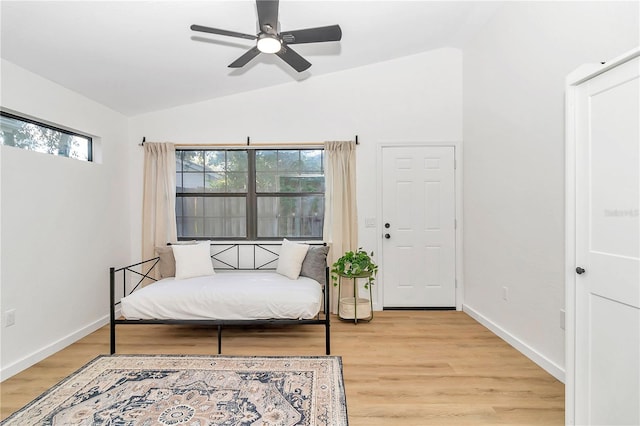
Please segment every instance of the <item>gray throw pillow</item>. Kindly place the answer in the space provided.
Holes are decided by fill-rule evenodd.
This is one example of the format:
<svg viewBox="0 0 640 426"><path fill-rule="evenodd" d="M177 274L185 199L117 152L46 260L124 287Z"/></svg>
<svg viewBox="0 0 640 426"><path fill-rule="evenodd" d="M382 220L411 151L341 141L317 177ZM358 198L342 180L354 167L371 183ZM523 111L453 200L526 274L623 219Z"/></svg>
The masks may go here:
<svg viewBox="0 0 640 426"><path fill-rule="evenodd" d="M170 246L166 246L162 247L156 247L155 249L160 259L158 265L161 278L174 277L175 275L175 258L173 254L173 248Z"/></svg>
<svg viewBox="0 0 640 426"><path fill-rule="evenodd" d="M300 275L314 279L322 285L326 285L326 260L329 249L329 246L310 246L303 261Z"/></svg>
<svg viewBox="0 0 640 426"><path fill-rule="evenodd" d="M175 259L171 245L185 245L190 245L197 244L197 241L187 241L175 242L170 245L164 246L155 247L155 250L159 257L159 261L158 265L161 279L162 278L174 277L176 273Z"/></svg>

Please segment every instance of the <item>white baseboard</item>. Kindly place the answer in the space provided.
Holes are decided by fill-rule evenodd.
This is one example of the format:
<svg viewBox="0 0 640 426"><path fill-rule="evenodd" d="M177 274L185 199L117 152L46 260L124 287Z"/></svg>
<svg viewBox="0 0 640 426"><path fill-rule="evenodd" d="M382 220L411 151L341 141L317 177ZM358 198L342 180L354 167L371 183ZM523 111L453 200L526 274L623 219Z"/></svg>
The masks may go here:
<svg viewBox="0 0 640 426"><path fill-rule="evenodd" d="M110 322L109 316L107 315L56 341L48 345L1 369L0 372L0 381L3 381L16 374L28 368L68 346L102 327Z"/></svg>
<svg viewBox="0 0 640 426"><path fill-rule="evenodd" d="M565 370L516 337L511 334L500 326L490 320L468 305L463 304L463 311L498 336L557 379L565 384Z"/></svg>

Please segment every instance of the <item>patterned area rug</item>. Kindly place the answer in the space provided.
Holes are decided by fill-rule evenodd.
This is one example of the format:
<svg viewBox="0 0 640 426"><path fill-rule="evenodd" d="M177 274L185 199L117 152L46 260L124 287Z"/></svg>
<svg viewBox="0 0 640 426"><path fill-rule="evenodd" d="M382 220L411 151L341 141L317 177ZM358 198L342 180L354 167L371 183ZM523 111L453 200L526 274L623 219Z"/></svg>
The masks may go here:
<svg viewBox="0 0 640 426"><path fill-rule="evenodd" d="M341 357L254 357L194 356L136 356L114 355L98 357L4 421L2 425L98 425L281 426L301 425L318 426L340 426L348 424L342 372Z"/></svg>

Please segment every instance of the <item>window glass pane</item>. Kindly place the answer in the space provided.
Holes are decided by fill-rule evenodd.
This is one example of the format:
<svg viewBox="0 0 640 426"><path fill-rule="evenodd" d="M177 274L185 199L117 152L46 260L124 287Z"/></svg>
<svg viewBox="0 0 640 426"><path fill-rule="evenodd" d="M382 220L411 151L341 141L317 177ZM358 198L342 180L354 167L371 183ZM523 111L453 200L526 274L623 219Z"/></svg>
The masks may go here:
<svg viewBox="0 0 640 426"><path fill-rule="evenodd" d="M204 210L204 201L202 197L178 197L176 200L176 214L178 233L179 236L190 237L204 237L205 235L204 222L202 217Z"/></svg>
<svg viewBox="0 0 640 426"><path fill-rule="evenodd" d="M176 150L175 154L176 160L176 172L180 172L182 171L182 167L183 155L184 151Z"/></svg>
<svg viewBox="0 0 640 426"><path fill-rule="evenodd" d="M298 210L299 198L288 197L279 199L278 231L281 235L289 237L295 237L299 236L299 217L295 216Z"/></svg>
<svg viewBox="0 0 640 426"><path fill-rule="evenodd" d="M91 161L92 149L92 138L80 135L51 126L24 118L17 117L3 112L0 116L0 142L5 145L48 154L67 157L84 161Z"/></svg>
<svg viewBox="0 0 640 426"><path fill-rule="evenodd" d="M226 221L225 234L230 237L247 237L247 201L243 198L233 197L226 199L225 208Z"/></svg>
<svg viewBox="0 0 640 426"><path fill-rule="evenodd" d="M256 190L258 193L271 192L278 192L278 187L277 182L278 176L276 172L256 172Z"/></svg>
<svg viewBox="0 0 640 426"><path fill-rule="evenodd" d="M182 179L182 192L188 193L199 192L204 192L204 173L195 173L191 172L189 173L183 172Z"/></svg>
<svg viewBox="0 0 640 426"><path fill-rule="evenodd" d="M204 201L203 197L181 197L182 199L183 216L188 217L192 217L203 216L204 212Z"/></svg>
<svg viewBox="0 0 640 426"><path fill-rule="evenodd" d="M205 201L205 216L208 218L224 218L225 214L225 197L206 197L204 203Z"/></svg>
<svg viewBox="0 0 640 426"><path fill-rule="evenodd" d="M176 192L179 193L180 193L184 191L183 188L182 176L183 176L181 172L177 172L176 175Z"/></svg>
<svg viewBox="0 0 640 426"><path fill-rule="evenodd" d="M182 237L183 233L182 221L183 211L182 204L183 198L181 197L176 197L176 215L177 231L177 235Z"/></svg>
<svg viewBox="0 0 640 426"><path fill-rule="evenodd" d="M258 230L258 236L265 238L278 236L278 199L274 197L258 197L257 202L258 220L257 224Z"/></svg>
<svg viewBox="0 0 640 426"><path fill-rule="evenodd" d="M181 228L182 232L181 237L193 238L204 237L206 236L203 218L194 218L182 217L182 226Z"/></svg>
<svg viewBox="0 0 640 426"><path fill-rule="evenodd" d="M324 182L324 176L318 175L308 175L300 177L300 186L301 192L319 192L324 193L325 189Z"/></svg>
<svg viewBox="0 0 640 426"><path fill-rule="evenodd" d="M183 151L183 159L182 170L186 172L204 172L204 157L202 151Z"/></svg>
<svg viewBox="0 0 640 426"><path fill-rule="evenodd" d="M216 171L223 172L226 168L226 160L225 151L205 151L205 167L206 171Z"/></svg>
<svg viewBox="0 0 640 426"><path fill-rule="evenodd" d="M277 150L278 156L278 171L283 172L287 171L292 172L298 172L300 168L300 150Z"/></svg>
<svg viewBox="0 0 640 426"><path fill-rule="evenodd" d="M255 157L256 155L256 171L260 172L269 171L276 171L278 163L277 160L277 151L273 150L256 150Z"/></svg>
<svg viewBox="0 0 640 426"><path fill-rule="evenodd" d="M241 238L247 236L246 227L246 199L243 197L207 197L205 200L205 229L206 235L216 238L225 237Z"/></svg>
<svg viewBox="0 0 640 426"><path fill-rule="evenodd" d="M247 193L248 177L248 173L244 172L240 172L236 173L232 172L220 173L207 172L205 175L205 192L209 192L220 193L224 192L233 193Z"/></svg>
<svg viewBox="0 0 640 426"><path fill-rule="evenodd" d="M205 184L204 191L207 192L217 192L215 193L225 192L225 173L206 172L204 175Z"/></svg>
<svg viewBox="0 0 640 426"><path fill-rule="evenodd" d="M300 192L300 180L298 176L293 176L281 175L278 180L279 186L279 192Z"/></svg>
<svg viewBox="0 0 640 426"><path fill-rule="evenodd" d="M258 150L256 154L256 193L265 193L281 192L285 193L324 192L323 157L323 150Z"/></svg>
<svg viewBox="0 0 640 426"><path fill-rule="evenodd" d="M322 238L323 233L324 207L324 196L316 195L318 196L310 196L302 197L301 202L302 209L301 214L301 222L300 237Z"/></svg>
<svg viewBox="0 0 640 426"><path fill-rule="evenodd" d="M178 237L180 237L184 235L182 223L182 218L178 217L177 218L177 233Z"/></svg>
<svg viewBox="0 0 640 426"><path fill-rule="evenodd" d="M178 197L177 196L175 206L176 204L176 216L179 217L183 216L183 206L182 208L183 202L183 197Z"/></svg>
<svg viewBox="0 0 640 426"><path fill-rule="evenodd" d="M248 185L248 151L235 151L215 150L215 151L204 151L205 164L204 175L204 192L223 193L223 192L234 193L242 192L246 193Z"/></svg>
<svg viewBox="0 0 640 426"><path fill-rule="evenodd" d="M245 172L248 171L248 151L227 151L227 156L226 171L241 171Z"/></svg>
<svg viewBox="0 0 640 426"><path fill-rule="evenodd" d="M302 150L301 153L301 172L312 172L323 173L323 150Z"/></svg>
<svg viewBox="0 0 640 426"><path fill-rule="evenodd" d="M226 172L227 180L227 185L226 192L236 193L238 192L243 193L247 193L248 183L248 172Z"/></svg>
<svg viewBox="0 0 640 426"><path fill-rule="evenodd" d="M324 196L316 196L288 197L259 197L257 205L258 209L258 237L264 238L269 237L291 237L314 238L322 238L324 211Z"/></svg>
<svg viewBox="0 0 640 426"><path fill-rule="evenodd" d="M298 192L306 193L311 192L324 193L325 189L324 184L324 175L294 175L290 174L262 173L256 172L256 190L258 193L273 192L281 192L285 193Z"/></svg>

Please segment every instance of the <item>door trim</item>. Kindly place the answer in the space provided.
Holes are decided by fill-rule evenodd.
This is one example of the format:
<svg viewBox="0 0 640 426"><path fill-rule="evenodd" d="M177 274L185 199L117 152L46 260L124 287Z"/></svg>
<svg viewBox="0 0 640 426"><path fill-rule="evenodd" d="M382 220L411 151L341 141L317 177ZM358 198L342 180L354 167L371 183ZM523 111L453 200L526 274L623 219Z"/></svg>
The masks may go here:
<svg viewBox="0 0 640 426"><path fill-rule="evenodd" d="M581 84L605 72L640 56L640 46L610 61L598 64L587 64L578 68L567 76L565 82L565 225L565 385L565 424L570 425L575 425L575 340L576 336L575 332L576 268L576 155L576 136L575 127L577 123L575 112L577 93Z"/></svg>
<svg viewBox="0 0 640 426"><path fill-rule="evenodd" d="M463 166L462 141L379 141L377 145L376 164L377 175L376 180L376 194L382 194L382 156L384 148L419 147L453 147L454 151L455 171L454 169L455 211L456 228L455 233L455 265L456 287L456 310L461 311L463 304L464 287L463 282L463 218L462 214L463 202L463 191L462 187L463 177ZM377 221L376 228L379 234L376 245L376 253L383 255L382 245L383 215L382 197L379 196L377 202ZM384 305L384 290L382 285L375 285L374 290L374 310L382 310ZM383 259L381 258L379 264L383 266Z"/></svg>

